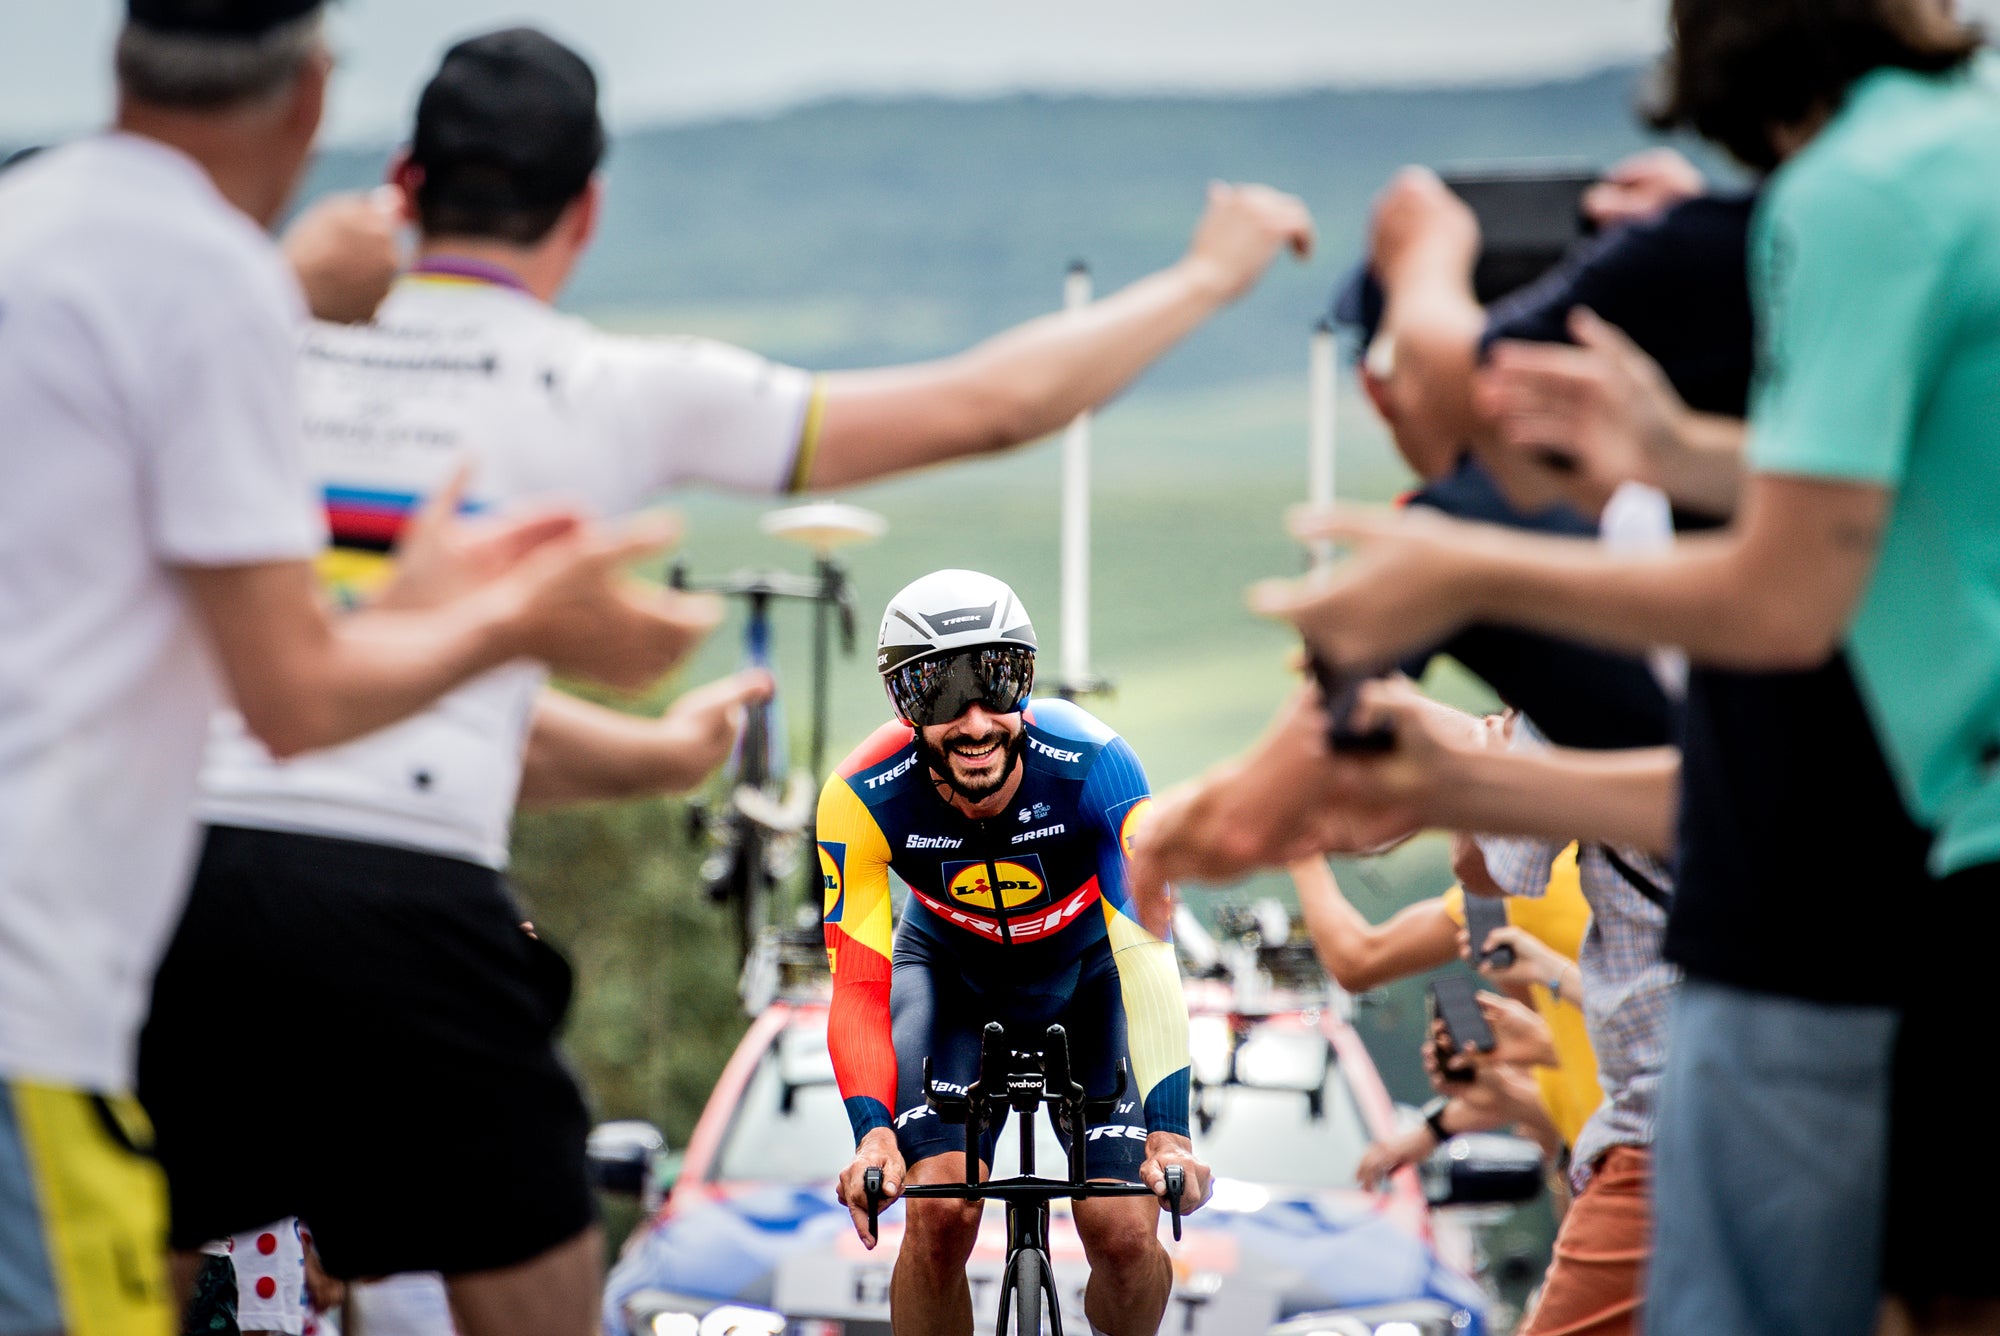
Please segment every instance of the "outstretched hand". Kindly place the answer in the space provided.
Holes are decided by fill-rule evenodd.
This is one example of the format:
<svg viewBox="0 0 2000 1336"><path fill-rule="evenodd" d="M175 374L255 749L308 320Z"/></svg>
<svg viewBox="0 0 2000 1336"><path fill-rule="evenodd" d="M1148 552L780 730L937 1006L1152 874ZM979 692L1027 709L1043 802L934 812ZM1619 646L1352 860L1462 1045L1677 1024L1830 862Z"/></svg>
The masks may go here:
<svg viewBox="0 0 2000 1336"><path fill-rule="evenodd" d="M577 536L586 523L576 510L557 504L533 504L494 515L465 513L474 468L470 460L461 460L443 484L432 490L406 522L396 540L393 571L389 581L371 602L371 606L387 609L436 608L492 583L545 544Z"/></svg>
<svg viewBox="0 0 2000 1336"><path fill-rule="evenodd" d="M659 720L662 733L676 749L679 775L670 791L682 791L700 783L727 760L744 726L748 706L771 699L776 683L768 669L749 668L693 689L678 698Z"/></svg>
<svg viewBox="0 0 2000 1336"><path fill-rule="evenodd" d="M1440 274L1462 275L1468 283L1483 244L1479 224L1471 209L1431 169L1412 166L1398 171L1374 200L1369 239L1370 265L1384 288L1394 291L1405 283Z"/></svg>
<svg viewBox="0 0 2000 1336"><path fill-rule="evenodd" d="M507 595L518 601L517 629L523 656L542 660L554 670L622 689L643 689L679 662L720 622L724 609L715 595L690 594L641 583L625 573L626 564L663 552L679 537L679 524L669 516L648 514L612 534L589 529L539 547L503 578Z"/></svg>
<svg viewBox="0 0 2000 1336"><path fill-rule="evenodd" d="M1217 290L1225 301L1233 301L1254 286L1280 250L1288 250L1300 260L1310 257L1316 240L1310 212L1299 198L1263 185L1214 182L1209 185L1206 209L1196 228L1184 262L1194 266Z"/></svg>
<svg viewBox="0 0 2000 1336"><path fill-rule="evenodd" d="M402 261L398 231L404 219L401 190L387 186L364 192L344 192L326 196L305 208L286 230L280 243L315 319L337 323L360 323L370 320L392 287Z"/></svg>
<svg viewBox="0 0 2000 1336"><path fill-rule="evenodd" d="M1481 526L1447 518L1425 509L1399 511L1347 506L1297 510L1290 518L1291 533L1302 541L1326 539L1351 549L1348 559L1300 579L1263 581L1250 590L1250 604L1256 612L1292 622L1328 665L1351 674L1371 674L1392 665L1408 653L1435 645L1475 616L1475 579L1481 563Z"/></svg>
<svg viewBox="0 0 2000 1336"><path fill-rule="evenodd" d="M1497 426L1499 447L1513 456L1516 466L1548 469L1556 486L1585 514L1597 514L1616 488L1629 480L1662 486L1676 457L1683 451L1681 425L1688 411L1658 364L1618 328L1584 308L1574 310L1569 321L1576 345L1506 341L1496 344L1475 388L1479 407Z"/></svg>
<svg viewBox="0 0 2000 1336"><path fill-rule="evenodd" d="M1392 805L1373 807L1343 797L1327 740L1329 721L1317 687L1302 684L1281 708L1264 735L1244 756L1219 764L1201 777L1163 793L1134 834L1128 873L1141 902L1166 899L1158 889L1166 881L1234 881L1260 868L1283 866L1317 853L1376 853L1412 835L1418 826L1412 813Z"/></svg>

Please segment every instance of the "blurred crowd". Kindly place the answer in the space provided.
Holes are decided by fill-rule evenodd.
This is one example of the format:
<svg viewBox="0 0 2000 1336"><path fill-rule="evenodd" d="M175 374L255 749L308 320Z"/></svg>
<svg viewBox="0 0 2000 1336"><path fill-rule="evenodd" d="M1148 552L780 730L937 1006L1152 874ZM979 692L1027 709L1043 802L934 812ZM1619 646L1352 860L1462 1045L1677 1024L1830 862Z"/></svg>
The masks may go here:
<svg viewBox="0 0 2000 1336"><path fill-rule="evenodd" d="M1496 986L1476 1047L1439 1031L1425 1056L1441 1096L1407 1137L1370 1148L1367 1172L1390 1173L1456 1132L1512 1123L1550 1149L1572 1192L1529 1331L1800 1332L2000 1329L1981 1224L1986 1168L1939 1154L1963 1135L1963 1086L2000 851L1993 474L2000 333L2000 67L1936 0L1763 4L1678 0L1655 123L1693 129L1751 173L1749 190L1714 188L1685 160L1657 152L1624 162L1583 197L1598 234L1530 286L1483 305L1473 288L1482 235L1472 210L1426 170L1405 170L1376 201L1361 381L1422 485L1391 513L1345 508L1294 516L1298 537L1340 543L1345 561L1253 592L1256 607L1298 625L1326 680L1365 680L1350 700L1303 686L1253 750L1167 797L1139 840L1151 876L1220 879L1291 864L1323 958L1350 988L1432 967L1458 950ZM1431 826L1456 833L1461 890L1372 927L1344 902L1319 856L1369 851ZM1412 681L1439 651L1469 666L1508 706L1484 721L1429 700ZM1468 935L1465 897L1504 896L1508 926ZM1343 738L1387 731L1387 749L1343 748ZM1581 936L1554 915L1580 895Z"/></svg>
<svg viewBox="0 0 2000 1336"><path fill-rule="evenodd" d="M713 603L632 581L625 564L672 542L671 524L636 514L664 489L699 483L753 492L833 488L1032 441L1101 401L1314 237L1302 204L1267 187L1214 185L1183 259L1103 300L922 365L814 376L717 343L618 339L550 309L596 231L605 140L589 67L531 29L486 33L445 55L383 189L321 202L271 241L314 138L332 70L319 0L129 0L113 131L11 163L0 179L0 1279L0 1333L260 1329L300 1333L350 1278L431 1273L383 1295L381 1330L582 1333L594 1329L601 1256L582 1159L583 1103L551 1040L569 999L568 967L523 924L502 880L513 808L685 790L720 764L767 679L753 672L688 693L657 720L594 707L545 686L549 671L628 688L657 680L719 619ZM2000 1296L1976 1208L1996 1171L1965 1135L1981 962L2000 910L2000 65L1941 0L1678 0L1653 120L1706 138L1749 173L1739 190L1660 150L1619 163L1582 197L1595 235L1528 286L1482 302L1478 217L1429 170L1398 173L1373 210L1357 375L1420 484L1396 509L1301 512L1292 531L1346 549L1341 561L1252 591L1257 611L1296 624L1317 667L1248 751L1163 797L1133 843L1136 878L1198 883L1286 866L1329 972L1354 991L1464 958L1484 979L1475 1038L1441 1018L1423 1049L1439 1098L1361 1164L1375 1184L1463 1132L1514 1126L1544 1149L1565 1210L1527 1333L2000 1331ZM1459 888L1373 925L1342 897L1325 856L1376 852L1426 829L1451 830ZM1483 678L1507 708L1482 719L1427 698L1415 682L1443 655ZM310 1079L301 1035L384 1076L349 1091Z"/></svg>

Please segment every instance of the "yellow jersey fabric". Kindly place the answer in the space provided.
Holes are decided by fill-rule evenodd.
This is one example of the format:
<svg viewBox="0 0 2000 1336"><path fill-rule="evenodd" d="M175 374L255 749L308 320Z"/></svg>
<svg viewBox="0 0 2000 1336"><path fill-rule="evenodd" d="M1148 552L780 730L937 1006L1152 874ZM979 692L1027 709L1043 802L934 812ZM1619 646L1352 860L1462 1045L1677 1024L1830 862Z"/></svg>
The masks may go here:
<svg viewBox="0 0 2000 1336"><path fill-rule="evenodd" d="M1582 1008L1570 999L1558 1000L1543 982L1531 988L1535 1008L1552 1030L1559 1063L1556 1067L1536 1067L1534 1072L1545 1108L1566 1145L1573 1146L1582 1126L1602 1101L1595 1056L1589 1041ZM1572 844L1553 862L1546 894L1538 898L1506 898L1508 923L1523 930L1569 960L1575 961L1590 920L1590 910L1582 894L1576 844ZM1459 926L1464 927L1464 890L1454 885L1443 898L1447 914Z"/></svg>

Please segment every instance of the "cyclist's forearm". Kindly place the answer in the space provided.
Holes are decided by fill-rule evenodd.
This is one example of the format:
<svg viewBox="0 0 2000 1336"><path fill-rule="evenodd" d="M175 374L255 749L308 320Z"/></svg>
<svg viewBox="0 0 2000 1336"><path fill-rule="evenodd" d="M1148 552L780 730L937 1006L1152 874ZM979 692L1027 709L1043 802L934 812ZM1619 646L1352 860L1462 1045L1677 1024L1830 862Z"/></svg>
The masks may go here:
<svg viewBox="0 0 2000 1336"><path fill-rule="evenodd" d="M833 1002L829 1014L827 1035L830 1057L857 1144L871 1130L891 1127L897 1073L890 1016L888 981L885 970L881 979L841 979L836 972Z"/></svg>

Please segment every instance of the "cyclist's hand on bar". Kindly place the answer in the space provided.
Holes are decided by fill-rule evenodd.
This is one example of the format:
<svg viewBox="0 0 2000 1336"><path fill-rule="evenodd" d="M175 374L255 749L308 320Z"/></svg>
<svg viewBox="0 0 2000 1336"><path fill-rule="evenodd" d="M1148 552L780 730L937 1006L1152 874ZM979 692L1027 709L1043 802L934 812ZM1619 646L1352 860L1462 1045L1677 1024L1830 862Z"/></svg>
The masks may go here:
<svg viewBox="0 0 2000 1336"><path fill-rule="evenodd" d="M1165 1197L1165 1168L1176 1163L1184 1167L1185 1179L1181 1208L1183 1215L1196 1210L1208 1199L1211 1187L1211 1169L1195 1155L1190 1138L1170 1132L1154 1131L1147 1136L1146 1157L1140 1168L1141 1180L1158 1196Z"/></svg>
<svg viewBox="0 0 2000 1336"><path fill-rule="evenodd" d="M877 1128L867 1132L858 1146L853 1160L840 1176L837 1187L837 1199L849 1209L857 1234L871 1251L878 1241L868 1226L868 1204L862 1179L869 1168L878 1167L883 1170L883 1189L879 1206L885 1206L901 1195L906 1165L897 1146L893 1129Z"/></svg>

